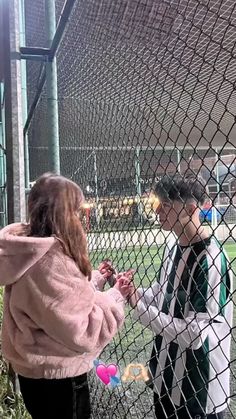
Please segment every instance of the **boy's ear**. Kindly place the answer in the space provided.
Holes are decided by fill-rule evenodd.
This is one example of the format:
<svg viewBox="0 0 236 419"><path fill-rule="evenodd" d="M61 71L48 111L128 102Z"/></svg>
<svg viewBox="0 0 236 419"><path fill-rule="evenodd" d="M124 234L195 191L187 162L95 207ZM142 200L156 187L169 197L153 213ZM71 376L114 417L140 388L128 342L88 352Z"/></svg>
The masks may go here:
<svg viewBox="0 0 236 419"><path fill-rule="evenodd" d="M198 207L196 203L194 202L191 202L187 203L185 208L188 215L189 216L191 217L194 213Z"/></svg>

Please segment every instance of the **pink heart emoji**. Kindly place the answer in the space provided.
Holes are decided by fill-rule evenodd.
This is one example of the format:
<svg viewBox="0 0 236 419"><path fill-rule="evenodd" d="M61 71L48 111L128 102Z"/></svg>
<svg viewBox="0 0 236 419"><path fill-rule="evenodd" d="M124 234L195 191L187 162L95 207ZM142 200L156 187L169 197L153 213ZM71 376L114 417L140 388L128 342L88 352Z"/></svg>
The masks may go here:
<svg viewBox="0 0 236 419"><path fill-rule="evenodd" d="M117 366L114 364L110 364L107 366L103 364L99 364L96 368L96 371L97 375L100 379L105 385L109 384L110 380L110 376L115 376L117 372Z"/></svg>

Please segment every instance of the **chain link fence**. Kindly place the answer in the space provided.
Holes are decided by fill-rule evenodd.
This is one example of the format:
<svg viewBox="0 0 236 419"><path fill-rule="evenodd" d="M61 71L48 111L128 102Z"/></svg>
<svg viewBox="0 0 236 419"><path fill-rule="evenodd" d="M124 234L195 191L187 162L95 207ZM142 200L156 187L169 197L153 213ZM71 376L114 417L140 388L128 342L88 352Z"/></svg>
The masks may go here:
<svg viewBox="0 0 236 419"><path fill-rule="evenodd" d="M164 175L183 174L189 170L204 177L209 197L200 213L202 222L228 252L232 270L236 270L235 260L236 254L236 167L235 144L236 133L235 114L236 96L235 89L236 63L235 52L236 9L234 0L161 0L157 2L152 0L78 0L75 4L57 54L59 124L61 173L79 183L83 189L87 200L86 225L92 262L95 268L105 257L111 259L118 270L135 268L135 285L147 287L156 282L167 238L147 199L152 185ZM92 371L90 375L94 418L153 418L153 392L141 381L122 382L116 389L103 385ZM133 319L131 310L127 308L125 326L100 357L104 363L117 363L122 373L127 365L141 363L146 366L151 356L154 336L151 330ZM48 154L46 92L44 87L29 128L30 180L34 181L39 175L49 169ZM44 28L44 1L26 1L26 45L44 47L46 43ZM233 325L230 367L231 375L231 402L227 415L232 418L236 416L236 342L235 327ZM43 65L39 62L27 62L29 106L32 102ZM57 20L65 2L56 1ZM234 322L236 315L235 290L232 295L234 303ZM177 359L172 358L172 370ZM159 373L163 375L168 366Z"/></svg>

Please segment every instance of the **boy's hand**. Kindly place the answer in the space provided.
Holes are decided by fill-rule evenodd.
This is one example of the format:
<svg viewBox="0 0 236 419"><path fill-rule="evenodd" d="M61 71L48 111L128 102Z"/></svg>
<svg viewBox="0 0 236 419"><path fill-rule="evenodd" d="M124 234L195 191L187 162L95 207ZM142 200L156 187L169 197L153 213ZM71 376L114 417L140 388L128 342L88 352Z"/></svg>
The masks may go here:
<svg viewBox="0 0 236 419"><path fill-rule="evenodd" d="M116 284L115 284L114 288L118 289L124 298L126 298L130 295L131 291L131 287L130 282L124 275L123 277L120 273L116 280Z"/></svg>
<svg viewBox="0 0 236 419"><path fill-rule="evenodd" d="M134 308L135 308L140 298L138 294L136 289L134 287L131 293L128 298L128 301L131 307Z"/></svg>
<svg viewBox="0 0 236 419"><path fill-rule="evenodd" d="M130 270L118 275L117 277L117 281L121 281L120 285L121 289L120 291L125 294L125 299L126 297L128 301L132 308L136 308L135 307L140 298L137 292L137 290L133 282L135 270L131 269ZM122 278L121 276L119 280L119 276L120 275L122 275Z"/></svg>
<svg viewBox="0 0 236 419"><path fill-rule="evenodd" d="M119 273L116 277L116 281L115 288L116 288L120 291L124 298L129 298L134 291L134 288L135 290L132 280L133 280L134 270L130 270L122 273Z"/></svg>
<svg viewBox="0 0 236 419"><path fill-rule="evenodd" d="M126 278L131 282L129 283L133 283L134 275L135 271L134 269L130 269L126 271L122 273L122 274L126 276Z"/></svg>

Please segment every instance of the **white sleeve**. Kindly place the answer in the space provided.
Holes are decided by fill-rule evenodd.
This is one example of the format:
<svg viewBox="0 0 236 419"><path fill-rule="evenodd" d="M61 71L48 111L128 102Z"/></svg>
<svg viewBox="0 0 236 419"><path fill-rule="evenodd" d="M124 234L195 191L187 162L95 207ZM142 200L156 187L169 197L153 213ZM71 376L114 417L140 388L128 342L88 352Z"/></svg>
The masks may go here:
<svg viewBox="0 0 236 419"><path fill-rule="evenodd" d="M191 347L194 351L200 348L205 340L209 332L209 328L214 321L214 317L210 322L208 313L193 313L184 319L175 318L158 310L158 309L155 305L148 306L142 298L138 303L133 315L135 320L139 320L143 325L150 328L154 334L164 336L166 343L174 341L179 345L182 350L184 350Z"/></svg>
<svg viewBox="0 0 236 419"><path fill-rule="evenodd" d="M152 305L156 305L157 304L158 296L159 293L161 288L159 283L157 282L155 282L151 287L147 288L138 288L137 291L139 296L141 300L143 300L146 306Z"/></svg>

